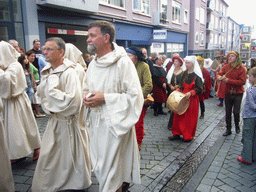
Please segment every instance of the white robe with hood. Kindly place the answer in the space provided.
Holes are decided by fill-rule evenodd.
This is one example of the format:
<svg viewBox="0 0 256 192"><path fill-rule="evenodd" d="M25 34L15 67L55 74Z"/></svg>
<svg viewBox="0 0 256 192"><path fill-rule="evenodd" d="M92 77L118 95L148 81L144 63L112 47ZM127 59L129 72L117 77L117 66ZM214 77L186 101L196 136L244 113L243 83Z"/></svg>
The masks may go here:
<svg viewBox="0 0 256 192"><path fill-rule="evenodd" d="M41 142L40 136L38 128L32 109L30 101L26 92L27 85L24 72L21 64L17 61L18 53L9 43L2 41L0 43L0 67L3 69L0 69L0 97L2 98L3 106L3 117L8 146L10 154L10 159L17 159L28 156L35 149L40 148Z"/></svg>
<svg viewBox="0 0 256 192"><path fill-rule="evenodd" d="M0 191L3 192L14 192L14 185L11 167L11 163L9 157L9 153L8 151L6 138L3 125L2 122L2 109L3 111L2 101L0 97L0 160L1 164L0 169Z"/></svg>
<svg viewBox="0 0 256 192"><path fill-rule="evenodd" d="M105 103L102 105L95 108L86 108L85 115L86 125L88 126L90 134L90 142L92 165L93 170L99 182L100 188L99 192L114 192L121 186L123 182L131 182L139 184L140 182L140 159L134 126L138 120L142 109L144 100L139 79L134 65L127 55L125 50L114 43L114 51L107 54L100 58L96 57L90 64L86 73L86 78L83 89L83 93L90 92L96 92L98 91L104 93Z"/></svg>
<svg viewBox="0 0 256 192"><path fill-rule="evenodd" d="M74 69L74 63L68 60L64 60L65 63L53 70L50 64L47 64L41 72L41 82L38 88L38 95L41 99L43 109L46 113L51 115L46 128L42 141L42 145L39 158L35 172L32 185L32 192L48 192L71 189L81 190L87 188L91 185L91 173L88 138L87 131L80 124L79 114L82 103L82 96L81 89L77 75Z"/></svg>

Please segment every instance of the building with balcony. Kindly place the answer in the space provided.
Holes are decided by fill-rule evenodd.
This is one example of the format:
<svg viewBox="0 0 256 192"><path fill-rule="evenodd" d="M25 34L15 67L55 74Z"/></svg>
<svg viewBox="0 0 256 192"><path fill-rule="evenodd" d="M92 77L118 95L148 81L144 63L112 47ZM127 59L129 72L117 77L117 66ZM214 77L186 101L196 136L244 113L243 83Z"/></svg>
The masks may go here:
<svg viewBox="0 0 256 192"><path fill-rule="evenodd" d="M171 57L173 53L178 53L183 57L187 55L190 9L190 1L186 0L174 0L176 1L159 0L86 0L5 0L1 6L0 13L2 16L0 22L1 39L5 40L12 39L18 40L20 46L28 50L32 48L32 43L34 39L40 39L42 46L45 42L46 38L56 36L62 37L67 42L75 44L84 53L86 53L87 42L86 44L88 26L92 21L99 20L107 20L114 24L116 31L116 43L122 46L127 47L133 45L147 48L149 52L157 52L162 54L166 54Z"/></svg>
<svg viewBox="0 0 256 192"><path fill-rule="evenodd" d="M190 13L191 13L189 41L189 55L199 55L205 58L210 58L214 59L216 56L225 54L226 43L227 31L227 12L228 4L223 0L192 0L190 4Z"/></svg>
<svg viewBox="0 0 256 192"><path fill-rule="evenodd" d="M229 17L228 16L227 28L227 32L226 53L230 52L231 51L235 51L240 52L240 37L241 33L242 25L240 25L234 21L234 20Z"/></svg>
<svg viewBox="0 0 256 192"><path fill-rule="evenodd" d="M253 29L251 26L243 26L241 32L241 36L240 53L242 61L245 65L249 65L249 63L251 56L251 36Z"/></svg>

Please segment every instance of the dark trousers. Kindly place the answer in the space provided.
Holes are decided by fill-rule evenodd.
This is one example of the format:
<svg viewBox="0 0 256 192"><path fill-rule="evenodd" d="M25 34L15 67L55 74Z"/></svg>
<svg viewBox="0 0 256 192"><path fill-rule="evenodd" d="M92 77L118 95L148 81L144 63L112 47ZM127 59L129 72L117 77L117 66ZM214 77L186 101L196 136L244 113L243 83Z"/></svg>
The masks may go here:
<svg viewBox="0 0 256 192"><path fill-rule="evenodd" d="M234 95L226 94L225 97L225 101L226 119L226 127L228 131L231 131L232 110L233 109L234 118L235 126L237 127L239 126L240 118L240 111L241 103L243 95L243 93L239 93L241 94L232 94Z"/></svg>
<svg viewBox="0 0 256 192"><path fill-rule="evenodd" d="M205 106L204 101L200 101L200 107L201 113L202 115L205 111Z"/></svg>
<svg viewBox="0 0 256 192"><path fill-rule="evenodd" d="M159 113L163 112L162 103L158 102L155 102L154 105L154 111Z"/></svg>
<svg viewBox="0 0 256 192"><path fill-rule="evenodd" d="M168 128L172 128L173 122L174 111L173 113L171 110L170 114L169 123L168 124Z"/></svg>

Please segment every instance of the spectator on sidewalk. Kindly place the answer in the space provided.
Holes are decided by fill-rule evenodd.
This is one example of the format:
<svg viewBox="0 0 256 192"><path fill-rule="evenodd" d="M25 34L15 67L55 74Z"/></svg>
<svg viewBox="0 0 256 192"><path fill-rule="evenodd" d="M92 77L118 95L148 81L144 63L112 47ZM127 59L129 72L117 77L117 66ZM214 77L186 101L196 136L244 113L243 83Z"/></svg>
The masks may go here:
<svg viewBox="0 0 256 192"><path fill-rule="evenodd" d="M42 53L38 60L39 70L39 74L40 74L42 70L42 69L49 63L45 61L45 57L44 54L45 49L43 45L42 47ZM41 76L40 77L41 79Z"/></svg>
<svg viewBox="0 0 256 192"><path fill-rule="evenodd" d="M240 119L240 111L241 103L244 91L243 85L244 86L245 85L247 76L246 70L244 66L242 65L241 58L238 52L233 51L228 53L226 57L227 59L228 64L224 65L223 67L217 75L217 80L218 80L226 84L225 91L225 100L226 122L226 130L223 136L227 136L233 133L231 131L232 125L231 127L232 110L233 110L235 125L236 133L240 133L240 129L239 125Z"/></svg>
<svg viewBox="0 0 256 192"><path fill-rule="evenodd" d="M10 158L14 164L17 160L23 158L27 156L34 151L33 159L37 160L39 156L41 141L39 132L37 124L31 107L31 103L27 94L25 90L27 87L26 78L23 69L21 65L17 60L20 55L9 43L2 41L0 43L0 97L2 98L4 109L3 111L4 125L6 132L8 146L10 153Z"/></svg>
<svg viewBox="0 0 256 192"><path fill-rule="evenodd" d="M91 172L89 152L88 135L83 134L87 132L86 128L81 126L81 121L79 118L80 111L82 104L82 95L79 80L74 68L74 63L68 60L63 58L65 51L65 43L61 38L53 37L46 40L45 47L45 53L46 61L50 63L42 70L41 77L42 75L41 82L38 88L38 95L41 99L42 103L42 107L47 114L51 115L45 132L43 136L42 143L41 153L35 172L32 184L32 192L43 191L79 190L82 190L89 187L91 183Z"/></svg>
<svg viewBox="0 0 256 192"><path fill-rule="evenodd" d="M30 65L28 59L27 60L27 55L23 54L18 58L18 62L22 65L24 72L26 78L27 88L25 91L28 95L30 101L32 104L32 99L34 92L34 87L36 87L36 83L30 71Z"/></svg>
<svg viewBox="0 0 256 192"><path fill-rule="evenodd" d="M251 87L247 88L246 93L244 108L243 112L242 113L243 123L244 121L243 127L242 138L243 148L241 154L237 159L239 161L246 164L251 165L252 161L256 161L256 108L256 66L249 71L249 82L251 85Z"/></svg>
<svg viewBox="0 0 256 192"><path fill-rule="evenodd" d="M186 66L186 70L183 74L180 85L177 89L177 91L179 91L185 94L186 94L187 99L190 99L190 103L188 108L184 114L180 115L179 115L175 113L174 116L173 120L172 133L174 135L169 137L170 140L176 140L180 139L180 135L183 135L183 141L188 142L192 140L195 135L197 126L199 111L199 101L198 94L202 92L203 86L203 77L202 72L197 61L197 60L196 56L188 56L184 59Z"/></svg>
<svg viewBox="0 0 256 192"><path fill-rule="evenodd" d="M37 87L40 83L40 77L38 71L38 70L32 63L34 62L35 58L35 54L34 52L30 50L31 51L26 52L26 55L28 59L30 67L30 72L32 76L33 81L37 84L35 85L34 86L34 93L32 97L32 107L34 111L35 117L39 118L40 117L45 117L45 115L40 113L39 108L39 104L41 104L41 100L40 99L37 95Z"/></svg>
<svg viewBox="0 0 256 192"><path fill-rule="evenodd" d="M22 53L22 52L18 44L18 41L17 41L13 39L9 40L8 43L10 43L15 49L18 53Z"/></svg>
<svg viewBox="0 0 256 192"><path fill-rule="evenodd" d="M35 58L32 64L39 70L39 67L38 60L42 54L42 51L40 49L40 45L41 45L39 40L37 39L36 38L33 42L33 48L29 51L33 51L35 54Z"/></svg>
<svg viewBox="0 0 256 192"><path fill-rule="evenodd" d="M127 192L130 182L140 184L140 160L134 125L139 119L143 105L144 100L140 83L136 69L123 47L119 47L114 41L115 35L115 28L110 22L104 21L95 21L90 24L88 28L87 50L97 55L90 64L86 74L86 78L83 89L84 93L84 100L83 102L86 107L85 120L90 131L90 140L92 167L94 167L94 172L99 182L99 191L104 192Z"/></svg>
<svg viewBox="0 0 256 192"><path fill-rule="evenodd" d="M141 50L138 48L133 46L127 49L126 50L127 54L134 64L136 68L139 78L142 89L144 99L146 99L149 93L150 94L151 92L153 87L151 73L149 67L146 62L145 57ZM143 105L142 111L139 120L135 125L136 134L138 146L139 150L141 150L142 141L144 137L144 118L146 114L147 108L148 106Z"/></svg>

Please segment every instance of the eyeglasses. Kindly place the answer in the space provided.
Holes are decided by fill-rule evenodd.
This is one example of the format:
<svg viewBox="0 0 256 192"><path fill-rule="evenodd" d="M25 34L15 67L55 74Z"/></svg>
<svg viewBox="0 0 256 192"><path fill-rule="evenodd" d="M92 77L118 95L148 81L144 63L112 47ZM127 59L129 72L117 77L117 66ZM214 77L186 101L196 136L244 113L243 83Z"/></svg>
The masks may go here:
<svg viewBox="0 0 256 192"><path fill-rule="evenodd" d="M54 51L55 50L59 50L61 49L56 49L48 48L44 48L43 51L50 52Z"/></svg>

